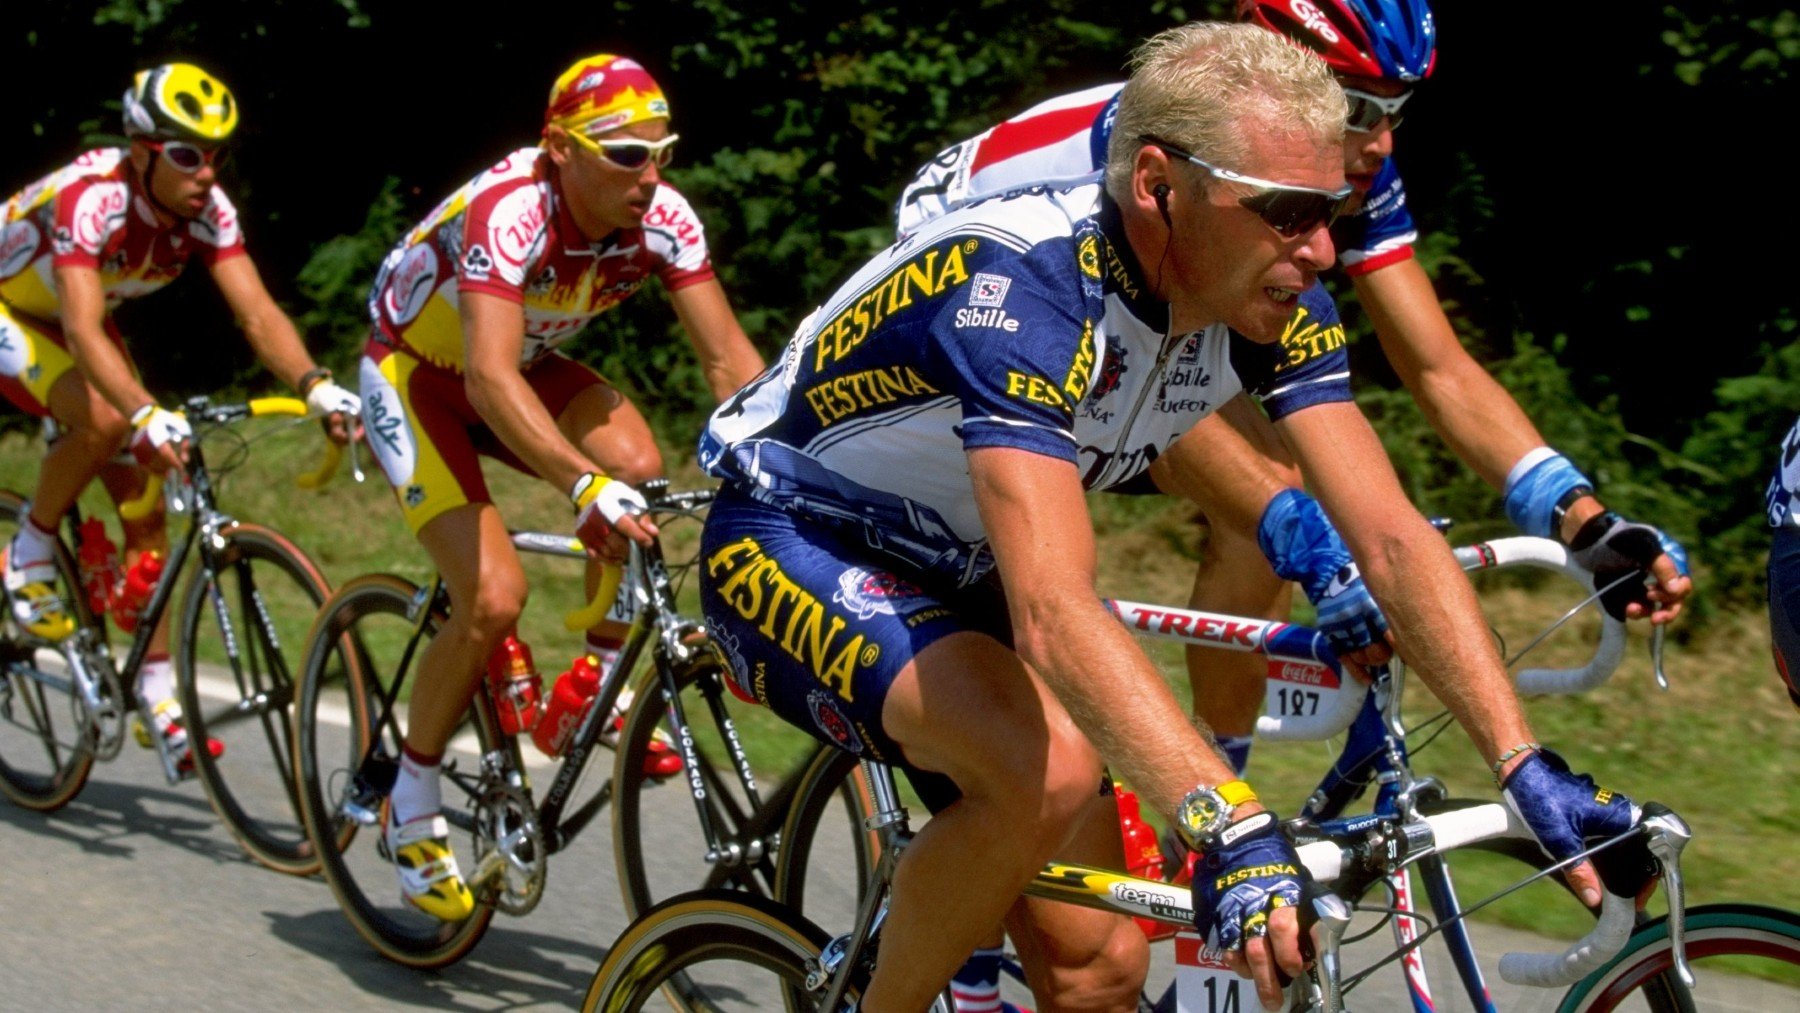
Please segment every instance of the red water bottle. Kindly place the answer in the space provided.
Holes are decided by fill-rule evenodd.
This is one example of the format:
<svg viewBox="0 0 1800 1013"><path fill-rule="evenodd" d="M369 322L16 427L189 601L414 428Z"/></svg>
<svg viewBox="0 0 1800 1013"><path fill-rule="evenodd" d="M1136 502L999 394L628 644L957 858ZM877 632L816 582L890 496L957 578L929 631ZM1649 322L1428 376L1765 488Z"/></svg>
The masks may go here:
<svg viewBox="0 0 1800 1013"><path fill-rule="evenodd" d="M78 565L81 584L93 616L103 616L108 612L111 598L123 575L117 548L107 536L104 524L99 519L91 517L81 523L78 534Z"/></svg>
<svg viewBox="0 0 1800 1013"><path fill-rule="evenodd" d="M600 675L595 659L589 655L584 655L572 662L570 668L557 679L544 712L532 732L533 740L545 755L555 757L563 753L599 690Z"/></svg>
<svg viewBox="0 0 1800 1013"><path fill-rule="evenodd" d="M513 633L509 633L489 658L487 675L490 693L500 725L507 734L516 735L531 731L541 715L541 681L535 667L530 648Z"/></svg>
<svg viewBox="0 0 1800 1013"><path fill-rule="evenodd" d="M1155 829L1142 819L1139 801L1135 793L1115 784L1115 788L1127 871L1133 876L1158 880L1162 878L1162 858ZM1141 917L1133 917L1138 926L1151 941L1172 937L1178 927Z"/></svg>
<svg viewBox="0 0 1800 1013"><path fill-rule="evenodd" d="M129 567L112 600L114 621L123 633L131 633L136 630L142 613L152 597L163 570L163 561L160 553L151 550L140 555L135 563Z"/></svg>

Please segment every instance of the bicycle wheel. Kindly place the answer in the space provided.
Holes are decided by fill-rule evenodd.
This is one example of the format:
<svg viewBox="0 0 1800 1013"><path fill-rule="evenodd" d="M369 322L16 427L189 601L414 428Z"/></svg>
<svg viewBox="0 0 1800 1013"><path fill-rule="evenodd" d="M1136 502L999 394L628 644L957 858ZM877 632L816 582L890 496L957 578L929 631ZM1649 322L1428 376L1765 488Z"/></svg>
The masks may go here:
<svg viewBox="0 0 1800 1013"><path fill-rule="evenodd" d="M1800 1008L1800 914L1749 904L1715 904L1690 908L1686 918L1686 949L1699 983L1690 992L1672 975L1673 957L1666 919L1660 918L1638 929L1618 956L1567 992L1559 1008L1560 1013L1604 1013L1615 1010L1693 1011L1721 1009L1766 1010Z"/></svg>
<svg viewBox="0 0 1800 1013"><path fill-rule="evenodd" d="M611 947L584 999L583 1010L628 1013L647 1008L698 1011L770 1010L816 1010L824 992L807 989L808 974L830 937L798 914L766 898L737 891L714 890L679 895L659 905L631 924Z"/></svg>
<svg viewBox="0 0 1800 1013"><path fill-rule="evenodd" d="M63 807L81 791L90 773L95 755L87 708L75 686L64 654L58 647L30 634L15 621L10 608L0 601L0 791L17 805L44 813ZM79 573L65 546L57 542L57 569L65 596L83 628L90 623L80 592ZM0 491L0 545L9 544L20 523L24 502L17 494Z"/></svg>
<svg viewBox="0 0 1800 1013"><path fill-rule="evenodd" d="M295 695L293 676L302 661L308 628L330 589L318 569L300 549L276 531L242 523L220 534L225 544L214 552L215 574L200 566L187 586L179 614L176 660L184 719L194 742L217 740L227 747L217 758L207 749L193 749L197 772L215 811L253 859L279 872L306 876L318 870L318 857L307 838L295 791L290 716Z"/></svg>
<svg viewBox="0 0 1800 1013"><path fill-rule="evenodd" d="M725 687L726 673L717 658L710 655L674 674L688 737L695 743L698 764L662 781L645 774L643 758L659 731L674 743L683 742L683 733L676 729L658 677L641 688L626 720L614 766L614 843L619 882L627 913L636 916L662 900L693 889L732 888L770 896L774 888L781 829L802 774L826 753L813 746L793 775L773 786L758 779L763 771L783 764L770 762L770 751L782 747L771 740L760 749L744 741L744 718L761 710L731 694ZM867 796L845 787L847 819L815 834L853 865L836 864L852 884L866 882L870 866L860 821L868 811ZM744 749L757 799L752 802L743 772L730 754L733 743ZM850 784L841 767L834 785ZM702 824L702 813L714 836L709 840Z"/></svg>
<svg viewBox="0 0 1800 1013"><path fill-rule="evenodd" d="M785 905L834 930L850 931L880 854L880 836L865 823L874 808L867 780L855 757L840 750L822 748L800 774L782 831L773 897ZM854 877L845 876L845 869L854 870Z"/></svg>
<svg viewBox="0 0 1800 1013"><path fill-rule="evenodd" d="M309 637L295 717L295 759L302 813L323 872L345 914L360 935L384 957L409 966L435 969L460 959L481 939L495 911L478 892L475 913L458 924L438 921L404 902L378 825L362 826L346 805L354 796L367 812L380 811L401 748L406 710L400 686L443 616L434 614L416 631L417 587L392 575L376 574L351 579L327 600L316 619ZM452 846L466 875L472 872L477 852L472 835L474 799L481 779L481 757L500 746L502 736L491 724L486 709L478 703L451 741L443 762L443 813L451 826ZM364 783L380 782L372 795L359 792L359 771Z"/></svg>

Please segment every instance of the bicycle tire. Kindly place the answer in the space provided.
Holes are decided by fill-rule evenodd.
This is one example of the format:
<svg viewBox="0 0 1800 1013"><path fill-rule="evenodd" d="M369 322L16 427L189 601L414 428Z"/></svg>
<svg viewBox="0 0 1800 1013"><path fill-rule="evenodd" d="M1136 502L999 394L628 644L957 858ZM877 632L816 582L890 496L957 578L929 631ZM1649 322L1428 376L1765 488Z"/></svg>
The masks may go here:
<svg viewBox="0 0 1800 1013"><path fill-rule="evenodd" d="M403 965L425 969L443 967L464 957L482 938L495 910L478 895L474 914L459 923L444 923L417 911L401 900L395 870L383 854L379 826L363 827L344 814L340 804L373 737L379 735L385 756L398 758L405 706L399 704L389 725L377 729L383 698L394 696L401 653L411 641L414 621L409 616L419 589L393 575L372 574L349 580L326 601L311 629L295 715L295 763L305 824L325 877L352 927L383 957ZM453 848L467 874L475 857L465 785L470 771L479 771L479 759L502 740L485 707L477 703L451 743L443 774L444 812L451 825ZM433 635L442 614L427 619L423 636Z"/></svg>
<svg viewBox="0 0 1800 1013"><path fill-rule="evenodd" d="M55 812L77 796L87 781L96 757L84 707L68 675L67 664L57 646L27 632L14 620L9 603L0 602L0 793L23 808L41 812ZM78 569L61 539L56 540L56 568L80 628L93 625L83 600ZM12 492L0 493L0 544L9 544L21 520L25 500Z"/></svg>
<svg viewBox="0 0 1800 1013"><path fill-rule="evenodd" d="M625 720L614 765L614 853L626 914L635 917L670 896L696 889L733 888L767 896L773 893L776 873L775 846L735 862L715 855L711 861L692 793L695 776L704 789L706 810L722 841L776 841L799 777L825 753L821 747L786 782L772 786L757 781L761 806L753 806L743 790L743 782L728 756L719 759L700 749L698 772L685 768L678 774L659 781L644 772L643 758L659 730L678 743L682 734L673 729L658 677L641 688ZM749 707L724 687L729 675L716 657L710 654L673 674L691 734L724 742L727 737L716 721L713 705L742 714ZM659 820L653 831L649 826L654 813L663 806L679 809L681 815ZM855 868L856 882L866 881L870 866L865 860ZM753 770L768 765L757 763L751 751ZM861 831L858 818L851 836Z"/></svg>
<svg viewBox="0 0 1800 1013"><path fill-rule="evenodd" d="M223 544L212 553L220 567L214 580L199 566L186 587L179 616L176 670L184 718L192 741L218 740L227 748L216 758L209 749L193 749L196 772L216 813L249 855L263 866L295 876L316 873L320 861L306 834L294 780L291 714L296 693L294 675L301 665L309 626L331 590L321 573L301 549L280 533L257 525L239 524L221 533ZM200 670L202 650L221 645L229 679L204 679Z"/></svg>
<svg viewBox="0 0 1800 1013"><path fill-rule="evenodd" d="M1565 993L1558 1013L1606 1013L1623 1008L1689 1012L1707 1007L1695 1004L1697 996L1718 995L1723 988L1739 992L1761 987L1747 979L1710 980L1714 975L1702 976L1696 992L1690 992L1674 978L1672 948L1665 916L1638 928L1617 957ZM1790 911L1749 904L1711 904L1689 908L1686 913L1686 946L1689 959L1700 964L1696 974L1705 974L1707 960L1726 956L1788 965L1794 979L1800 979L1800 915ZM1793 990L1785 1000L1764 1000L1746 1008L1793 1008Z"/></svg>
<svg viewBox="0 0 1800 1013"><path fill-rule="evenodd" d="M712 890L678 895L661 903L633 922L610 948L584 999L583 1010L611 1013L634 1013L659 999L673 1009L686 1011L815 1010L823 992L808 992L806 977L830 938L824 930L768 898L740 891Z"/></svg>
<svg viewBox="0 0 1800 1013"><path fill-rule="evenodd" d="M868 887L881 850L881 835L867 826L874 809L870 788L857 758L837 749L824 748L816 753L801 773L782 830L773 895L776 900L826 926L848 930ZM856 874L848 891L843 889L841 879L823 882L813 876L815 859L821 857L819 831L833 805L841 806L850 826L861 830L850 835L848 846Z"/></svg>

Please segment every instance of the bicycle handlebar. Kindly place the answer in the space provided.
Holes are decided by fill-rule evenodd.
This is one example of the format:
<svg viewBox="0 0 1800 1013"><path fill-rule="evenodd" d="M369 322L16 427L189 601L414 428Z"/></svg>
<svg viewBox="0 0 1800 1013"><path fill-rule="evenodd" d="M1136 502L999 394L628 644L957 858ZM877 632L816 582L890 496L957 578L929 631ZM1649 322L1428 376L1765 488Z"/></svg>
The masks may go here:
<svg viewBox="0 0 1800 1013"><path fill-rule="evenodd" d="M1465 571L1471 572L1515 565L1531 566L1560 573L1592 590L1592 575L1576 563L1568 549L1552 539L1528 536L1514 536L1454 549L1455 558ZM1521 670L1515 678L1520 691L1530 695L1579 693L1595 688L1609 679L1623 659L1627 639L1623 622L1608 615L1603 618L1600 641L1592 658L1584 665L1568 669L1530 668Z"/></svg>
<svg viewBox="0 0 1800 1013"><path fill-rule="evenodd" d="M204 422L222 424L252 417L284 416L305 417L311 413L304 401L287 397L257 398L243 404L213 405L204 398L197 397L189 401L183 414L191 415ZM144 489L140 495L119 505L121 519L132 521L141 520L152 512L164 486L164 475L150 473ZM318 469L297 476L296 481L301 488L311 490L323 488L334 477L343 454L342 447L327 439L325 452Z"/></svg>
<svg viewBox="0 0 1800 1013"><path fill-rule="evenodd" d="M1604 892L1601 912L1593 930L1561 951L1547 953L1509 952L1499 960L1501 978L1516 985L1550 988L1566 987L1586 977L1622 950L1635 928L1635 898ZM1494 802L1416 818L1396 829L1403 840L1403 855L1448 851L1474 842L1501 837L1532 839L1511 808ZM1643 818L1634 831L1646 835L1649 850L1661 863L1663 884L1669 907L1670 933L1675 945L1677 974L1691 984L1683 943L1685 898L1679 864L1680 851L1692 834L1677 814L1655 803L1646 803ZM1328 882L1339 878L1355 855L1338 839L1311 842L1297 847L1298 856L1315 879ZM1343 928L1338 927L1338 937L1326 940L1325 949L1334 955ZM1372 851L1377 843L1365 842Z"/></svg>

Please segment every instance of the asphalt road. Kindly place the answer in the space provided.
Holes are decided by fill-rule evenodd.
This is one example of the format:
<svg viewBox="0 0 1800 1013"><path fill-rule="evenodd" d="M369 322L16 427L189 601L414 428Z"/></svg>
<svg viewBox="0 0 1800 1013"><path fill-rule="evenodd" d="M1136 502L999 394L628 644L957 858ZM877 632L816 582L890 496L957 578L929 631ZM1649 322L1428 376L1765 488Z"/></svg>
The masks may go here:
<svg viewBox="0 0 1800 1013"><path fill-rule="evenodd" d="M610 831L603 819L550 863L547 896L537 910L523 918L497 917L486 938L465 961L437 973L422 973L394 965L375 955L349 928L324 881L277 875L248 860L214 816L198 784L166 785L152 755L129 744L120 759L98 767L85 791L63 811L46 817L0 802L0 1009L61 1010L135 1009L284 1010L366 1009L543 1010L577 1006L609 943L624 926L613 869ZM1728 976L1710 979L1706 1010L1800 1009L1800 996ZM1351 997L1353 1010L1403 1010L1398 974L1383 972ZM1553 1010L1552 995L1516 991L1499 983L1489 968L1496 1000L1504 1010ZM1483 927L1477 943L1490 958L1531 938ZM657 812L674 833L691 820L670 785ZM1167 982L1173 973L1171 946L1157 945L1151 981ZM1440 988L1440 1009L1466 1009L1467 1001Z"/></svg>

